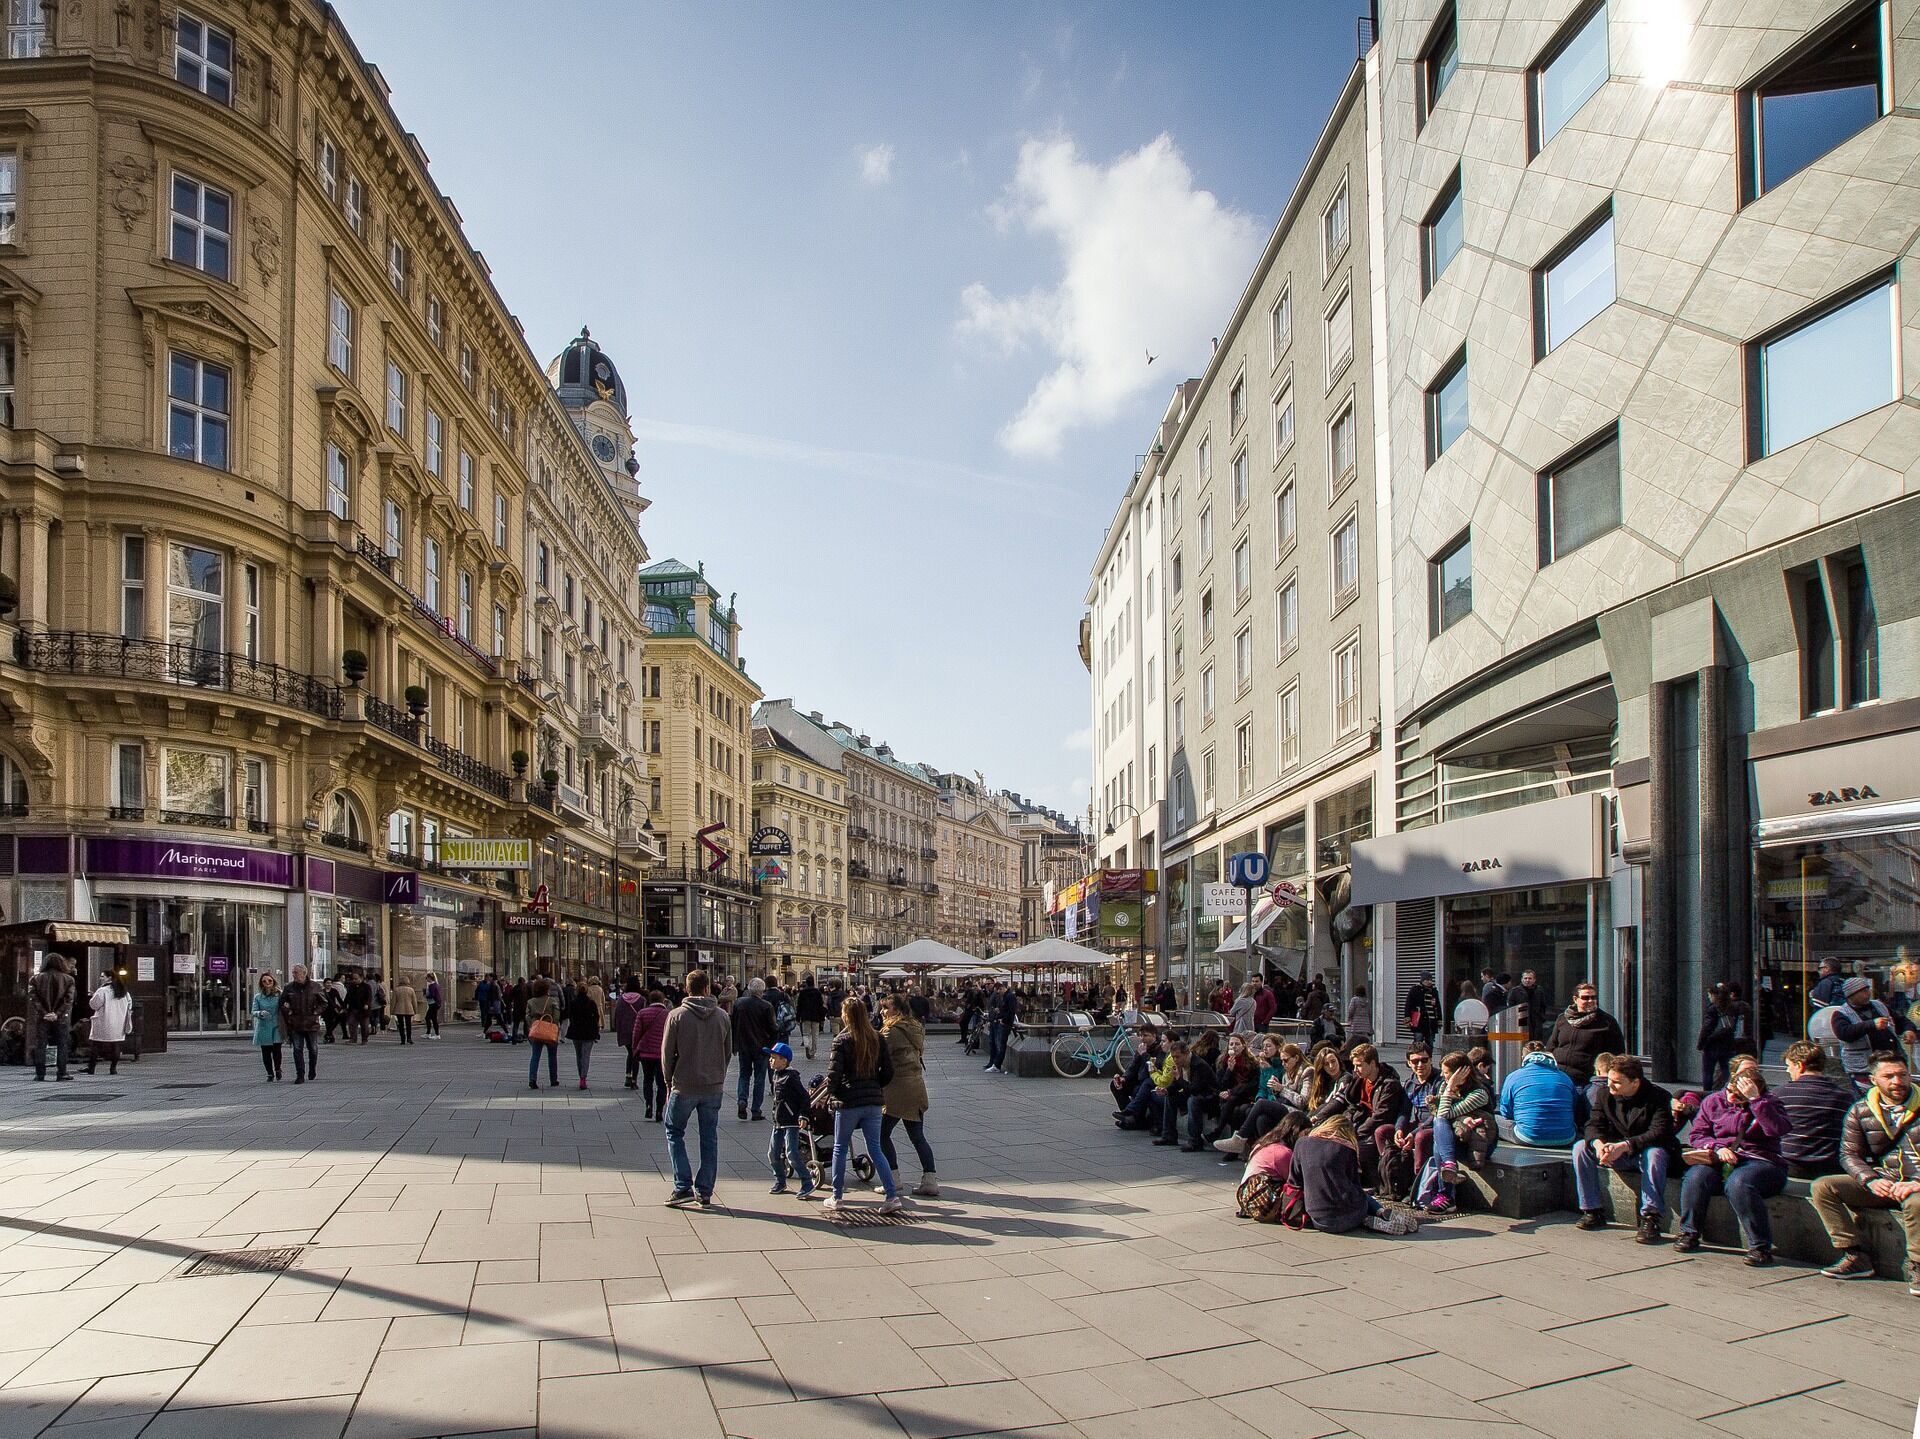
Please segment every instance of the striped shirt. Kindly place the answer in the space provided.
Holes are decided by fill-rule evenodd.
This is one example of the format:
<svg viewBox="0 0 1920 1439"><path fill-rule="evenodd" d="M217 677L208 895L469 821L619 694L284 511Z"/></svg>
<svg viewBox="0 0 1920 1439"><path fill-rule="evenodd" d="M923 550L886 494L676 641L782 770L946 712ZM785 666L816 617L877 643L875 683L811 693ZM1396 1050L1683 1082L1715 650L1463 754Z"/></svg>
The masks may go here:
<svg viewBox="0 0 1920 1439"><path fill-rule="evenodd" d="M1812 1168L1826 1168L1838 1173L1842 1125L1854 1098L1849 1087L1838 1084L1821 1074L1809 1073L1772 1090L1792 1120L1792 1131L1780 1141L1782 1155L1789 1163Z"/></svg>

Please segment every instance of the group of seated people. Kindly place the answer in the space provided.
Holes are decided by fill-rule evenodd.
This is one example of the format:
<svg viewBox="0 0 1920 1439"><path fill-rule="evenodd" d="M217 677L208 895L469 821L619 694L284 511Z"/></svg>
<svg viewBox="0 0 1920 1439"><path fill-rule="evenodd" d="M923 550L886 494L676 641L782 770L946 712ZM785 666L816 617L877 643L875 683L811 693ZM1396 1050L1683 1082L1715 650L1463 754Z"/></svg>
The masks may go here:
<svg viewBox="0 0 1920 1439"><path fill-rule="evenodd" d="M1785 1052L1788 1083L1770 1092L1757 1058L1735 1057L1725 1086L1703 1096L1672 1093L1650 1082L1636 1056L1599 1054L1585 1088L1537 1041L1494 1095L1486 1049L1448 1052L1437 1065L1424 1042L1410 1046L1404 1080L1371 1044L1358 1044L1346 1055L1328 1042L1310 1051L1268 1035L1253 1042L1204 1034L1191 1044L1146 1031L1132 1064L1112 1081L1117 1127L1153 1132L1155 1144L1220 1152L1223 1162L1298 1187L1315 1228L1409 1233L1418 1223L1410 1212L1386 1204L1403 1200L1430 1217L1453 1213L1461 1168L1483 1166L1502 1135L1522 1145L1571 1149L1581 1229L1606 1228L1605 1169L1614 1169L1639 1190L1637 1239L1646 1244L1665 1242L1668 1172L1683 1165L1677 1250L1699 1250L1709 1203L1723 1194L1738 1221L1750 1266L1774 1262L1767 1202L1793 1178L1813 1180L1811 1200L1840 1258L1822 1272L1836 1279L1871 1277L1876 1271L1859 1235L1861 1211L1896 1210L1907 1238L1911 1293L1920 1298L1920 1095L1898 1051L1876 1051L1865 1096L1827 1077L1824 1050L1803 1040Z"/></svg>

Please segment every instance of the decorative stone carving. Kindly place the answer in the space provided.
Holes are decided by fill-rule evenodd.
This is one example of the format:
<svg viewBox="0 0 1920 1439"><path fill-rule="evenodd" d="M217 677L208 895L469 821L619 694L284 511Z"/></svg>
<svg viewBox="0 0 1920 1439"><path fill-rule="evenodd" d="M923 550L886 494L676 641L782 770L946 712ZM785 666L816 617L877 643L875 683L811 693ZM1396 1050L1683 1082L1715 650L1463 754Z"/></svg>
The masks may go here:
<svg viewBox="0 0 1920 1439"><path fill-rule="evenodd" d="M134 14L132 0L119 0L114 9L115 27L115 46L123 50L130 48L132 43Z"/></svg>
<svg viewBox="0 0 1920 1439"><path fill-rule="evenodd" d="M270 215L263 212L255 215L252 223L253 233L250 248L262 285L271 284L279 269L281 260L281 235Z"/></svg>
<svg viewBox="0 0 1920 1439"><path fill-rule="evenodd" d="M135 156L125 156L111 164L107 171L109 178L109 204L127 232L131 232L148 211L150 190L155 174L154 163Z"/></svg>

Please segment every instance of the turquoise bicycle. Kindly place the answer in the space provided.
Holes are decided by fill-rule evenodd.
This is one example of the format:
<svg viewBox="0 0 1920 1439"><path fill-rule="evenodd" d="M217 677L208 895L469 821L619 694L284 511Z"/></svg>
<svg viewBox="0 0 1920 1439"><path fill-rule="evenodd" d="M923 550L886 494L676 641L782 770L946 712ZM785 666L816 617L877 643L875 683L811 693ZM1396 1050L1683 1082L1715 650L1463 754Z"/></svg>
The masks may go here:
<svg viewBox="0 0 1920 1439"><path fill-rule="evenodd" d="M1116 1026L1110 1036L1096 1043L1091 1015L1075 1011L1067 1016L1074 1029L1056 1036L1051 1047L1051 1062L1056 1073L1067 1078L1080 1078L1103 1070L1110 1062L1123 1071L1130 1066L1137 1052L1137 1044L1131 1031L1123 1026Z"/></svg>

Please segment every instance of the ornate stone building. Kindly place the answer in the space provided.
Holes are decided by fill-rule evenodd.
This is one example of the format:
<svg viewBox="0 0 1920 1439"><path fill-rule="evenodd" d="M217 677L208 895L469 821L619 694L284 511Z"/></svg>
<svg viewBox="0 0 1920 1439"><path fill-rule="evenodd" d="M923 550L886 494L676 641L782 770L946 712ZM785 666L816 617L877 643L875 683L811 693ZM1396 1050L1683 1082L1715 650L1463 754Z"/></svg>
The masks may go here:
<svg viewBox="0 0 1920 1439"><path fill-rule="evenodd" d="M1019 944L1023 941L1023 887L1022 842L1013 836L1011 797L990 791L976 779L948 772L931 775L937 789L935 884L939 887L934 938L983 959Z"/></svg>
<svg viewBox="0 0 1920 1439"><path fill-rule="evenodd" d="M788 979L846 965L846 847L847 803L840 769L817 762L798 746L766 725L756 724L754 731L754 829L771 826L787 833L792 851L758 881L761 898L761 937L766 969Z"/></svg>

